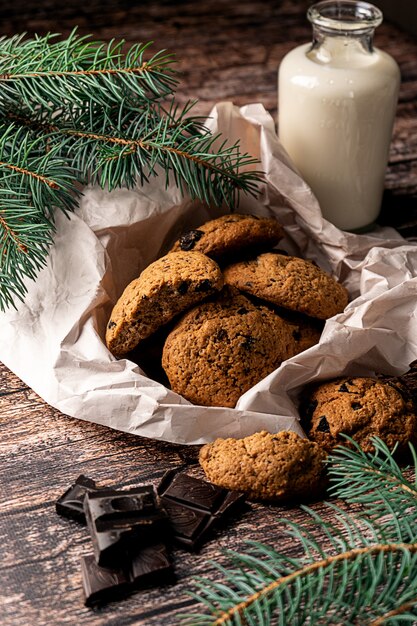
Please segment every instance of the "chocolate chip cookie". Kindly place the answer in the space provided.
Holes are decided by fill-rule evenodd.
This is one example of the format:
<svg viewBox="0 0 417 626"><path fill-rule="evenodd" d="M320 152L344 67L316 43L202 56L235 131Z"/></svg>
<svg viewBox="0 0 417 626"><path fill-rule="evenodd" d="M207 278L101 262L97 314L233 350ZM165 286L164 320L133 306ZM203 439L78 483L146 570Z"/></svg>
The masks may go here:
<svg viewBox="0 0 417 626"><path fill-rule="evenodd" d="M225 283L233 286L244 292L251 294L279 306L321 319L327 319L342 311L348 302L348 295L346 289L331 276L309 261L298 258L275 253L264 253L251 260L238 262L228 266L224 270Z"/></svg>
<svg viewBox="0 0 417 626"><path fill-rule="evenodd" d="M200 463L208 479L218 486L247 493L250 498L258 500L282 501L311 499L319 495L325 486L325 453L316 443L300 437L295 433L287 431L272 434L262 431L242 439L219 439L202 447L199 457Z"/></svg>
<svg viewBox="0 0 417 626"><path fill-rule="evenodd" d="M207 222L196 229L185 232L174 245L172 251L187 251L192 250L199 251L218 261L231 256L242 250L246 253L251 249L262 250L274 247L283 236L284 232L280 224L273 218L261 218L253 215L229 214Z"/></svg>
<svg viewBox="0 0 417 626"><path fill-rule="evenodd" d="M362 449L368 452L374 450L370 437L375 436L381 438L391 450L397 443L400 449L406 449L408 441L416 442L417 419L413 402L400 387L368 377L345 378L345 377L321 384L310 393L300 409L302 422L309 438L315 441L328 451L340 444L348 445L346 439L340 435L344 433L359 443Z"/></svg>
<svg viewBox="0 0 417 626"><path fill-rule="evenodd" d="M106 342L109 349L115 356L122 356L131 350L142 340L149 336L180 313L222 288L223 278L219 267L213 260L199 252L186 253L181 251L164 256L147 267L138 278L131 282L126 288L113 309L110 320L107 325Z"/></svg>
<svg viewBox="0 0 417 626"><path fill-rule="evenodd" d="M195 404L234 407L239 397L246 391L279 366L281 362L294 354L297 349L296 341L293 335L294 327L267 307L254 305L247 297L230 288L224 290L215 300L198 305L184 315L167 338L163 351L162 364L173 390Z"/></svg>

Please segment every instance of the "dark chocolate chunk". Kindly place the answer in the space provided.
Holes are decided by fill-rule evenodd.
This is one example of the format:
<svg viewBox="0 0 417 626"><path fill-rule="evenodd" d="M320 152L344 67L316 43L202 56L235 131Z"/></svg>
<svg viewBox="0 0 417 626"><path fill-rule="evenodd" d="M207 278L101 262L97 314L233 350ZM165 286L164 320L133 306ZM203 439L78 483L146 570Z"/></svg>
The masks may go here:
<svg viewBox="0 0 417 626"><path fill-rule="evenodd" d="M250 350L256 343L256 339L254 337L250 336L245 336L243 341L242 341L240 345L242 348Z"/></svg>
<svg viewBox="0 0 417 626"><path fill-rule="evenodd" d="M151 586L155 586L169 582L173 582L174 576L173 567L166 546L162 543L156 543L135 551L126 557L126 561L118 568L104 568L97 564L95 557L91 555L82 558L81 564L82 570L82 578L85 595L85 605L90 606L101 605L121 598L136 590Z"/></svg>
<svg viewBox="0 0 417 626"><path fill-rule="evenodd" d="M189 286L189 282L187 281L183 281L178 285L177 290L180 295L183 295L187 293Z"/></svg>
<svg viewBox="0 0 417 626"><path fill-rule="evenodd" d="M203 279L201 282L196 285L195 290L197 292L205 292L209 291L212 287L212 282L208 279Z"/></svg>
<svg viewBox="0 0 417 626"><path fill-rule="evenodd" d="M338 391L341 392L350 393L348 388L345 383L341 383L343 384L339 387Z"/></svg>
<svg viewBox="0 0 417 626"><path fill-rule="evenodd" d="M218 487L206 481L189 476L176 470L170 470L164 476L158 488L158 492L163 506L167 512L171 525L174 540L190 550L196 550L207 538L213 526L218 525L222 519L233 512L245 499L245 495Z"/></svg>
<svg viewBox="0 0 417 626"><path fill-rule="evenodd" d="M237 310L237 314L242 315L247 314L248 312L248 311L245 307L241 307Z"/></svg>
<svg viewBox="0 0 417 626"><path fill-rule="evenodd" d="M56 502L56 512L60 515L86 525L86 520L83 506L86 493L89 491L99 491L99 489L94 481L83 475L80 475L73 484Z"/></svg>
<svg viewBox="0 0 417 626"><path fill-rule="evenodd" d="M179 239L179 246L181 250L186 251L192 250L197 242L199 241L204 233L200 230L191 230L182 235Z"/></svg>
<svg viewBox="0 0 417 626"><path fill-rule="evenodd" d="M320 420L316 430L320 432L330 432L330 428L326 416L322 416L319 418Z"/></svg>
<svg viewBox="0 0 417 626"><path fill-rule="evenodd" d="M351 404L351 408L356 411L357 410L361 409L362 407L361 403L357 402L352 402Z"/></svg>
<svg viewBox="0 0 417 626"><path fill-rule="evenodd" d="M227 338L228 337L228 333L227 332L225 329L219 329L216 333L214 337L214 340L217 341L221 341Z"/></svg>
<svg viewBox="0 0 417 626"><path fill-rule="evenodd" d="M116 566L125 559L132 546L141 547L158 540L161 534L167 531L167 515L157 504L153 486L136 488L125 491L103 490L95 494L87 494L84 503L84 507L87 523L93 543L95 557L99 565L111 567Z"/></svg>
<svg viewBox="0 0 417 626"><path fill-rule="evenodd" d="M116 323L114 321L110 320L108 323L108 329L110 329L116 326Z"/></svg>
<svg viewBox="0 0 417 626"><path fill-rule="evenodd" d="M85 596L85 604L88 606L94 606L106 603L126 596L130 590L129 580L123 569L108 569L101 567L97 564L94 556L90 555L82 558L81 562L82 578Z"/></svg>

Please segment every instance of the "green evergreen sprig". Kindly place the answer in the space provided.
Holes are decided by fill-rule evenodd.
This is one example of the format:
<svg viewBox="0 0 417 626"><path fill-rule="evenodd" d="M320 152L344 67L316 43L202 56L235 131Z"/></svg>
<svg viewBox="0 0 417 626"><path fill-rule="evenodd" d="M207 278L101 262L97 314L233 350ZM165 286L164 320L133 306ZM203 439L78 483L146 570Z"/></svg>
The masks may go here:
<svg viewBox="0 0 417 626"><path fill-rule="evenodd" d="M239 143L228 144L219 136L213 136L203 123L201 116L192 115L193 101L180 108L174 98L178 77L172 56L163 50L145 59L149 44L137 44L127 49L124 41L104 43L80 36L74 31L67 40L58 40L55 34L26 40L22 35L0 40L0 310L4 310L18 299L23 299L27 290L25 277L33 278L45 263L53 239L55 210L70 211L75 207L79 184L95 183L110 190L123 186L132 187L162 173L166 185L172 179L181 190L209 204L226 205L232 211L237 204L239 192L256 194L262 175L256 168L256 160L240 150Z"/></svg>
<svg viewBox="0 0 417 626"><path fill-rule="evenodd" d="M222 577L222 582L201 577L196 584L197 589L190 594L204 606L201 611L185 616L183 622L189 626L276 626L320 625L369 626L417 623L417 493L415 485L408 480L390 452L382 441L374 438L375 454L366 454L352 441L353 449L339 447L328 461L333 492L344 501L364 506L358 514L347 512L335 504L326 503L332 510L332 521L325 520L311 508L302 507L311 520L303 525L282 519L283 531L292 541L291 556L263 544L249 541L249 549L243 554L227 550L230 567L213 564ZM293 544L298 544L298 555L294 556ZM415 462L417 453L412 449Z"/></svg>
<svg viewBox="0 0 417 626"><path fill-rule="evenodd" d="M53 34L26 40L20 35L10 38L0 38L0 102L23 106L35 113L40 104L51 112L69 104L82 106L86 100L91 100L106 108L110 102L120 102L127 99L137 103L158 100L173 94L178 82L177 73L172 66L174 62L173 55L161 50L145 61L144 54L151 44L134 44L123 54L125 41L112 41L106 44L92 40L87 36L81 37L74 31L66 40L56 41L57 35Z"/></svg>

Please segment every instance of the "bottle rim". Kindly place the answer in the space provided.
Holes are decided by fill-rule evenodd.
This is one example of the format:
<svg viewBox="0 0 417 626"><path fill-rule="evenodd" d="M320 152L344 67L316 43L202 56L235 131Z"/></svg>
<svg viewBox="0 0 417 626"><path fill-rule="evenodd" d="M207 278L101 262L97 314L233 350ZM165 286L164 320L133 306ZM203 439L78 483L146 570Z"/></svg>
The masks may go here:
<svg viewBox="0 0 417 626"><path fill-rule="evenodd" d="M313 25L318 26L328 31L343 33L361 32L374 29L382 23L383 19L383 14L381 10L370 3L358 0L323 0L309 7L307 14L307 18Z"/></svg>

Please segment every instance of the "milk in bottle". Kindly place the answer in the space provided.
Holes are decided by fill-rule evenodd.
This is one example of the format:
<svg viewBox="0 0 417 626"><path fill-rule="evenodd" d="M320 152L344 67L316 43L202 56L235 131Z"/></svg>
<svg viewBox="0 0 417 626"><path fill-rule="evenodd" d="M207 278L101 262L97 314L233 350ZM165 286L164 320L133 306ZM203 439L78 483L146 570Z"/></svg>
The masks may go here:
<svg viewBox="0 0 417 626"><path fill-rule="evenodd" d="M379 212L384 185L384 179L396 107L400 77L397 64L388 54L371 46L374 29L382 20L382 14L376 7L364 2L326 0L310 7L308 16L313 25L314 43L300 46L288 53L281 63L279 74L279 133L280 139L304 179L311 187L318 199L324 217L343 230L365 230L371 227Z"/></svg>

